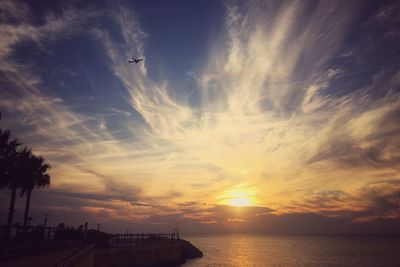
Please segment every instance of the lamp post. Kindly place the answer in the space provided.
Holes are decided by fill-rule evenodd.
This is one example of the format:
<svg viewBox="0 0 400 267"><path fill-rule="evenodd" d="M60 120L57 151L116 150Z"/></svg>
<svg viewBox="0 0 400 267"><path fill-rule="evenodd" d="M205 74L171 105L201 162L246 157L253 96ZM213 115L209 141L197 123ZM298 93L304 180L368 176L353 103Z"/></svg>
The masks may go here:
<svg viewBox="0 0 400 267"><path fill-rule="evenodd" d="M47 219L48 221L49 214L45 213L43 213L44 215L44 228L46 228L47 224Z"/></svg>

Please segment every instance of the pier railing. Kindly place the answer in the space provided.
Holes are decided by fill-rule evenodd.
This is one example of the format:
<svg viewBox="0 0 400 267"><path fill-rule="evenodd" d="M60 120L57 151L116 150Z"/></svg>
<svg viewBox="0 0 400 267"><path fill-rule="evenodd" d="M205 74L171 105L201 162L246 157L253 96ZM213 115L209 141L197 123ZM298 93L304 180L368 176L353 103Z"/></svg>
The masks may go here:
<svg viewBox="0 0 400 267"><path fill-rule="evenodd" d="M75 266L76 263L83 259L87 256L93 251L94 247L94 245L86 245L88 246L84 247L79 251L65 260L56 266L59 267L70 267Z"/></svg>
<svg viewBox="0 0 400 267"><path fill-rule="evenodd" d="M0 260L6 260L28 256L33 255L47 254L50 253L66 249L80 247L84 245L83 241L61 240L53 240L49 241L36 242L24 243L20 243L0 244Z"/></svg>
<svg viewBox="0 0 400 267"><path fill-rule="evenodd" d="M0 243L7 242L7 244L10 240L17 241L28 241L39 240L43 241L48 240L55 240L55 233L58 229L54 227L32 226L0 226Z"/></svg>
<svg viewBox="0 0 400 267"><path fill-rule="evenodd" d="M83 231L78 229L68 228L43 227L43 226L32 227L12 226L14 227L0 226L0 261L10 259L23 257L32 255L45 254L51 253L60 250L72 248L83 248L92 244L94 249L125 247L147 247L163 245L175 245L180 238L178 233L178 229L175 228L173 232L169 234L161 233L141 233L109 234L94 230Z"/></svg>
<svg viewBox="0 0 400 267"><path fill-rule="evenodd" d="M179 235L175 233L170 234L156 233L158 234L153 234L135 233L137 234L129 233L125 234L113 234L109 242L109 247L128 247L145 245L152 244L169 242L179 240Z"/></svg>
<svg viewBox="0 0 400 267"><path fill-rule="evenodd" d="M61 250L72 248L76 248L84 245L84 232L77 230L67 228L63 229L52 227L34 226L36 227L11 226L0 226L0 261L5 260L33 255L46 254Z"/></svg>

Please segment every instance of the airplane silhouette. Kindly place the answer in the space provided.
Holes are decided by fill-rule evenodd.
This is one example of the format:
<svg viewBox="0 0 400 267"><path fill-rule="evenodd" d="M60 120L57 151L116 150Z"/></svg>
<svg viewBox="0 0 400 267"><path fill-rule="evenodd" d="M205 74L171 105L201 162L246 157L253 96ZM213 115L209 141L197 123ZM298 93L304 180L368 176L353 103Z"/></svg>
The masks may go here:
<svg viewBox="0 0 400 267"><path fill-rule="evenodd" d="M143 58L139 59L137 59L133 57L132 56L132 60L128 60L128 63L135 63L136 64L140 62L141 61L143 61Z"/></svg>

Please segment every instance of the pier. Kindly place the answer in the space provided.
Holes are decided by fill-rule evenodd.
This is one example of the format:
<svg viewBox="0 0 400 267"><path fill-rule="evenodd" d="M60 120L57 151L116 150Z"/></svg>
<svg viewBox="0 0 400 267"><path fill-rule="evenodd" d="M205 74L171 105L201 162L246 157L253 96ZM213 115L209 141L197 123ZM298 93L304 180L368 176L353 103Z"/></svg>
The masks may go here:
<svg viewBox="0 0 400 267"><path fill-rule="evenodd" d="M70 229L64 229L50 228L43 231L34 231L31 229L20 230L22 229L6 229L11 233L7 241L3 240L0 244L0 265L5 267L30 266L49 266L67 267L71 266L84 267L130 266L134 267L151 266L177 266L183 263L188 259L202 256L202 252L187 241L180 239L178 231L174 229L173 233L137 233L115 234L111 235L97 230L82 231ZM32 231L36 233L35 238L32 238Z"/></svg>

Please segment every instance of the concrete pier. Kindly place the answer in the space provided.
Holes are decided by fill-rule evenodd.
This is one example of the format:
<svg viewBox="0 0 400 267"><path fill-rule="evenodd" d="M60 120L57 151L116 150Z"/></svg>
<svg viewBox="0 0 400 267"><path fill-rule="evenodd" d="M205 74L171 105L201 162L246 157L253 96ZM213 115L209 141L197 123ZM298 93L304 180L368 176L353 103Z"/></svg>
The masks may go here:
<svg viewBox="0 0 400 267"><path fill-rule="evenodd" d="M158 244L135 247L100 249L95 251L94 254L93 267L108 267L112 266L121 267L128 267L167 266L177 266L180 264L185 262L182 252L182 248L178 242L167 244Z"/></svg>

